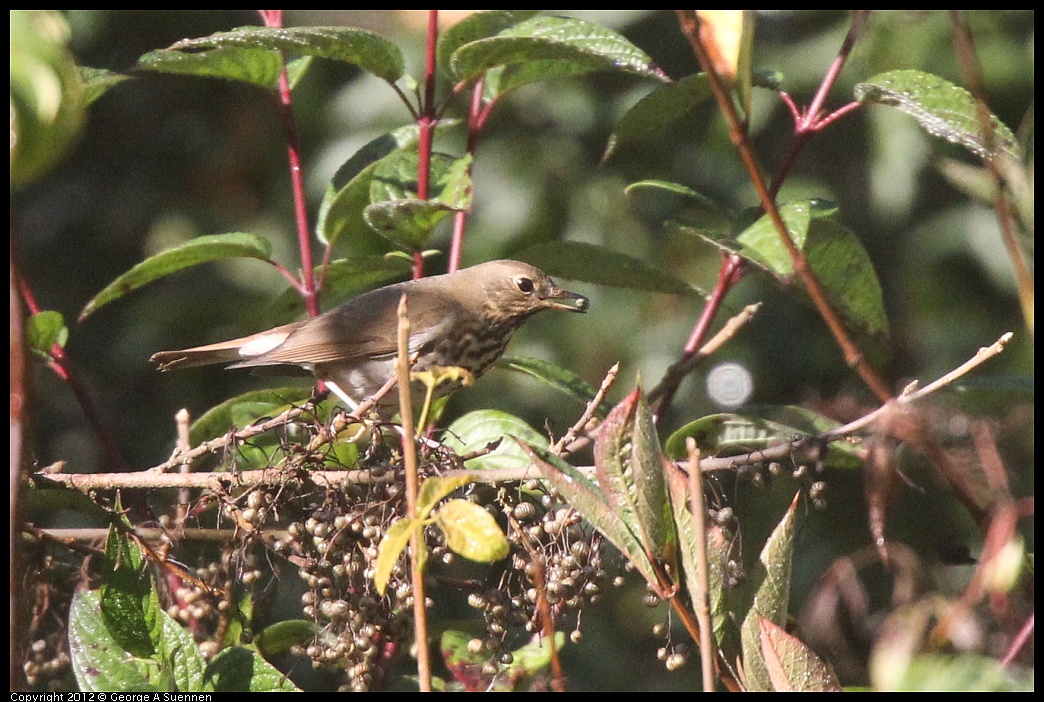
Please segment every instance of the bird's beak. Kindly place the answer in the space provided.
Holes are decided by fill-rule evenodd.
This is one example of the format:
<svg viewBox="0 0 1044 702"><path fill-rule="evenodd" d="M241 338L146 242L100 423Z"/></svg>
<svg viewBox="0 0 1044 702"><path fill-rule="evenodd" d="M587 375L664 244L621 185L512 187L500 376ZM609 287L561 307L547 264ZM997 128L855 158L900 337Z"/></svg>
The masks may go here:
<svg viewBox="0 0 1044 702"><path fill-rule="evenodd" d="M559 289L555 287L543 299L544 304L550 308L576 312L585 313L588 309L590 304L589 299L582 295L568 291Z"/></svg>

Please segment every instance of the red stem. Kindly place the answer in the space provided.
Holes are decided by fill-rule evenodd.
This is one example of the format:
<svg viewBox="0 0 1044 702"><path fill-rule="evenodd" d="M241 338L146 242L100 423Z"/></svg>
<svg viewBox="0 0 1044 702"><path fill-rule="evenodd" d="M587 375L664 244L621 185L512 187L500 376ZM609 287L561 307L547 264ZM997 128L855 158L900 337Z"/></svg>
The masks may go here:
<svg viewBox="0 0 1044 702"><path fill-rule="evenodd" d="M468 116L468 130L465 150L467 154L474 156L477 146L478 136L484 122L489 113L484 108L483 99L484 81L481 77L473 86ZM468 211L460 211L455 214L449 259L449 272L459 270ZM468 167L468 174L469 180L473 169L473 165Z"/></svg>
<svg viewBox="0 0 1044 702"><path fill-rule="evenodd" d="M426 47L424 85L419 114L417 120L419 132L418 155L418 170L417 199L427 201L430 191L430 166L434 131L438 121L435 104L436 60L436 48L438 33L438 10L429 10L429 17ZM423 260L421 251L414 251L413 279L423 277Z"/></svg>
<svg viewBox="0 0 1044 702"><path fill-rule="evenodd" d="M774 200L779 189L796 161L798 156L813 133L820 131L843 115L861 106L859 102L850 103L824 117L819 117L825 102L855 44L869 15L868 11L860 10L853 13L849 29L838 53L827 70L809 106L804 110L799 109L790 96L784 92L780 92L780 97L790 110L795 122L794 129L795 138L783 162L777 172L769 188L770 194Z"/></svg>
<svg viewBox="0 0 1044 702"><path fill-rule="evenodd" d="M113 467L114 472L129 472L133 469L123 455L120 448L81 380L63 347L55 343L48 352L49 356L48 365L56 375L67 384L80 406L85 417L103 446L108 460ZM29 312L34 315L39 313L41 309L27 283L18 275L18 288Z"/></svg>
<svg viewBox="0 0 1044 702"><path fill-rule="evenodd" d="M284 65L280 74L278 86L279 100L279 111L286 135L298 241L302 265L301 280L295 287L303 297L308 315L313 318L320 313L317 288L314 273L313 255L300 153L300 143L293 108L293 99L284 58ZM258 10L263 22L267 27L282 27L283 10Z"/></svg>
<svg viewBox="0 0 1044 702"><path fill-rule="evenodd" d="M727 293L741 279L745 266L745 261L735 254L723 254L717 282L684 348L683 353L678 363L683 364L694 356L702 345L707 332ZM657 421L666 413L672 402L680 382L680 378L672 384L666 387L654 415Z"/></svg>

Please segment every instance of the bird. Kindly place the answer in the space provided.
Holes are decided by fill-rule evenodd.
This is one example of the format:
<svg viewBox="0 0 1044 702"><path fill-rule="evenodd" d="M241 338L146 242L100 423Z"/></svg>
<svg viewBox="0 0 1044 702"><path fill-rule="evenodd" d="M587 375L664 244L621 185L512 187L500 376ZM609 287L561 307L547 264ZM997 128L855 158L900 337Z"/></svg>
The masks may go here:
<svg viewBox="0 0 1044 702"><path fill-rule="evenodd" d="M537 313L550 309L582 313L589 309L588 297L559 288L548 275L530 264L512 260L494 260L444 274L393 284L364 293L316 317L228 341L179 350L157 352L150 358L163 370L226 363L228 368L254 368L278 366L303 368L325 384L352 412L379 392L394 376L398 330L398 304L405 294L411 330L407 346L417 372L440 367L460 367L477 379L503 354L514 331ZM455 390L460 382L440 385L434 394L439 397ZM394 393L387 393L377 407L395 406Z"/></svg>

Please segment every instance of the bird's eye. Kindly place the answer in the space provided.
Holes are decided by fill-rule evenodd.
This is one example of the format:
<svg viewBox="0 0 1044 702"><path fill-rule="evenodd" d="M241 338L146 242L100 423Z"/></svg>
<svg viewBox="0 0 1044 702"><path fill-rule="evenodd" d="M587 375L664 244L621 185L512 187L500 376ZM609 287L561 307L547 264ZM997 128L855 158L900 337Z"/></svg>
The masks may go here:
<svg viewBox="0 0 1044 702"><path fill-rule="evenodd" d="M529 277L520 277L515 280L517 286L520 291L526 294L531 294L535 289L535 284Z"/></svg>

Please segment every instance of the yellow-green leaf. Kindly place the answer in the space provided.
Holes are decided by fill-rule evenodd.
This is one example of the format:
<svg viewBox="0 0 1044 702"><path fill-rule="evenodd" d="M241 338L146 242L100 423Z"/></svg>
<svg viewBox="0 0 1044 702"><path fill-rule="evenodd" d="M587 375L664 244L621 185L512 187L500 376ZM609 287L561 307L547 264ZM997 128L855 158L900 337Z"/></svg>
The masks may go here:
<svg viewBox="0 0 1044 702"><path fill-rule="evenodd" d="M509 545L506 537L492 515L482 507L466 500L454 499L441 506L435 516L437 525L442 529L448 546L454 552L476 562L494 562L505 558L509 552Z"/></svg>

